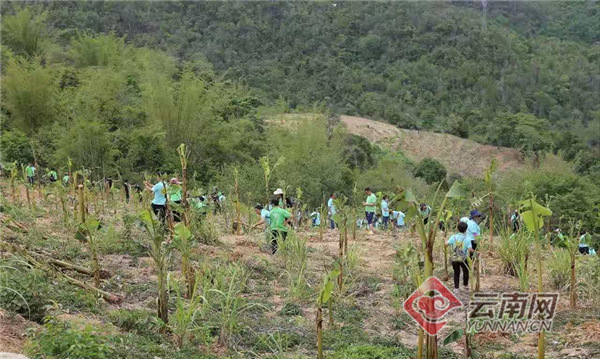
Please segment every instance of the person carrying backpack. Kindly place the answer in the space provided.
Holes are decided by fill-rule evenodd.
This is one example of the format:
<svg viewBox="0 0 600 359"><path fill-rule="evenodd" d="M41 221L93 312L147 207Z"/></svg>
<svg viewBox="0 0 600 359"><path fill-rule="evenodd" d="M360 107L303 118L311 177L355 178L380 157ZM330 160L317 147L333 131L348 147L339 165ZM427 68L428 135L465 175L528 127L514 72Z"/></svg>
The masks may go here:
<svg viewBox="0 0 600 359"><path fill-rule="evenodd" d="M473 252L472 243L470 239L468 238L466 233L468 225L463 222L458 222L457 227L458 233L454 234L445 243L451 248L451 255L450 257L454 273L454 286L455 290L459 290L460 271L463 271L463 285L465 289L468 289L469 273L469 269L466 261L469 252Z"/></svg>

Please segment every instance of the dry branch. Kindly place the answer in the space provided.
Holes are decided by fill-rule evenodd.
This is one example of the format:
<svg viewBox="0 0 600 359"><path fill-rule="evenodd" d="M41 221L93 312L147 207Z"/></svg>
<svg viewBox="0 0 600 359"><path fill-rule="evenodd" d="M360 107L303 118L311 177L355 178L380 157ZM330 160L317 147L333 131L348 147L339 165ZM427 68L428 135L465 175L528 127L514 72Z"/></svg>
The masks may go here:
<svg viewBox="0 0 600 359"><path fill-rule="evenodd" d="M67 268L75 270L75 268L81 269L90 273L93 271L65 262L56 260L46 262L35 258L36 254L40 259L44 256L38 253L31 252L26 249L14 244L9 243L5 241L0 241L0 249L2 249L12 253L17 253L33 266L39 269L45 270L49 269L60 274L70 283L79 287L96 293L108 302L116 304L121 302L122 298L118 296L94 287L84 282L80 281L65 274L56 268L55 266L67 265L62 268Z"/></svg>

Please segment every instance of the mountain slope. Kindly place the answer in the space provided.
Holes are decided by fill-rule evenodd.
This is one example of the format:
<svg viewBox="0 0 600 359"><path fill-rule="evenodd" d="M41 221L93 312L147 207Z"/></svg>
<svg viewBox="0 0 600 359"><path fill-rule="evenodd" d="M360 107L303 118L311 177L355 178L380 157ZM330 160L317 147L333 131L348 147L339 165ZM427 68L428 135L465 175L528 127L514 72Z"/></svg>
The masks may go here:
<svg viewBox="0 0 600 359"><path fill-rule="evenodd" d="M499 171L528 167L517 149L483 145L467 139L460 138L454 135L413 130L401 129L393 125L358 117L346 116L341 116L341 120L350 133L364 137L384 149L395 151L400 150L413 161L418 162L426 158L433 158L441 162L447 169L449 173L455 173L464 176L481 176L489 164L492 157L496 159Z"/></svg>
<svg viewBox="0 0 600 359"><path fill-rule="evenodd" d="M481 177L490 163L491 158L495 158L497 162L497 171L501 173L516 169L526 170L531 168L531 163L523 157L518 149L485 145L449 134L403 129L397 127L393 125L365 118L349 116L341 116L339 120L349 133L363 137L373 144L384 150L393 151L401 151L406 157L415 162L419 162L425 158L432 158L441 162L446 168L449 174L457 174L462 176ZM304 125L315 119L315 114L282 114L269 117L266 122L272 125L282 126L291 129L297 126ZM555 155L549 154L545 160L557 165L566 163Z"/></svg>

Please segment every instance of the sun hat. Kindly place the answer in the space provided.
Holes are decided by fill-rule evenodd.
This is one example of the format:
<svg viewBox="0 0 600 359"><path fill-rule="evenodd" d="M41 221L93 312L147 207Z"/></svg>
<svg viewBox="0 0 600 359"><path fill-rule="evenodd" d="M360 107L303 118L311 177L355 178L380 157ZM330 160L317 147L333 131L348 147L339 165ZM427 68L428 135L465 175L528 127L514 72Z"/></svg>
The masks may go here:
<svg viewBox="0 0 600 359"><path fill-rule="evenodd" d="M180 180L179 182L178 179L174 177L175 178L171 178L170 182L171 184L175 184L177 185L181 184Z"/></svg>
<svg viewBox="0 0 600 359"><path fill-rule="evenodd" d="M277 190L273 192L274 195L278 195L283 194L283 190L280 188L277 189Z"/></svg>
<svg viewBox="0 0 600 359"><path fill-rule="evenodd" d="M482 215L477 209L470 211L470 217L471 219L478 216L481 217Z"/></svg>

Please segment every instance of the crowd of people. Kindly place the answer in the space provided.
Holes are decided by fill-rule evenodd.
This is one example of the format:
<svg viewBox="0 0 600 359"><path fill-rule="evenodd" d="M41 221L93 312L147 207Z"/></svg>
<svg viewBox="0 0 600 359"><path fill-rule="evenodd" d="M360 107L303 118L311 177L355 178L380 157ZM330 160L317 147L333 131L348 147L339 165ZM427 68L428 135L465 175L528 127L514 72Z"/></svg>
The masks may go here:
<svg viewBox="0 0 600 359"><path fill-rule="evenodd" d="M259 217L259 221L250 226L244 222L235 225L245 225L250 229L263 228L271 251L274 255L280 246L280 242L286 240L289 229L302 222L303 214L297 201L290 197L286 197L283 189L279 188L273 192L273 197L269 203L255 205L254 210ZM448 238L446 244L451 250L450 258L454 274L454 288L459 290L461 272L463 279L463 287L468 287L469 279L469 262L477 251L477 241L481 233L480 225L483 215L475 208L469 214L458 221L455 233ZM143 187L138 184L130 184L127 180L123 180L126 201L129 202L132 187L141 202L141 194L144 189L154 194L151 203L152 211L161 222L165 223L168 205L172 206L171 210L173 221L177 222L181 221L180 205L184 196L180 182L175 176L168 181L163 180L164 174L158 173L156 183L143 182ZM388 195L377 196L368 186L364 191L365 199L362 203L364 210L364 218L355 218L357 228L366 228L369 234L374 234L376 230L387 231L391 229L403 231L407 226L405 220L406 214L399 210L394 210ZM221 212L227 200L223 193L215 186L209 196L190 196L188 192L185 195L192 207L202 213L206 213L210 200L214 213ZM332 193L327 202L327 227L331 230L337 230L337 194ZM579 238L578 251L585 255L596 255L595 250L590 247L590 235L582 231ZM418 217L424 225L428 225L432 212L431 206L422 202L418 207ZM517 209L510 215L510 223L514 237L522 227L522 219ZM28 184L33 185L38 171L32 162L24 169ZM309 216L313 227L320 227L323 219L320 211L316 209ZM552 245L565 246L565 238L557 228L552 237ZM41 179L53 182L58 182L58 173L52 167ZM73 180L69 173L65 173L61 181L64 186L68 186ZM103 181L105 188L111 189L113 185L113 179L107 178ZM441 230L446 229L443 220L438 222Z"/></svg>

